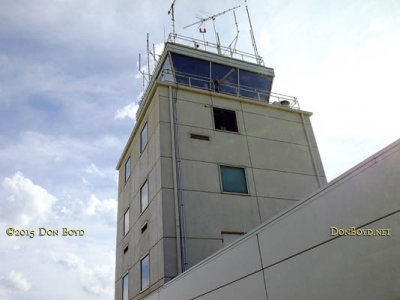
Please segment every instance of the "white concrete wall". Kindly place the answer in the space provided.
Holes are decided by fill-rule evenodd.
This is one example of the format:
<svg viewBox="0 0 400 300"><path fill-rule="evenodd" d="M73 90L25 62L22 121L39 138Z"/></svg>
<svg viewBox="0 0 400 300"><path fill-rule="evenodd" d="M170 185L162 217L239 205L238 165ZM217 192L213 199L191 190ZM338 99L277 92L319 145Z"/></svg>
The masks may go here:
<svg viewBox="0 0 400 300"><path fill-rule="evenodd" d="M115 289L115 299L122 299L122 277L129 272L129 298L140 294L140 259L149 252L150 274L150 287L141 294L146 294L162 285L164 281L164 260L163 225L162 212L163 208L161 182L161 169L159 113L159 106L156 94L149 102L145 112L138 122L128 149L123 158L123 162L119 170L118 209ZM149 204L143 212L140 211L140 190L146 179L148 183L148 194ZM148 143L143 152L140 151L140 133L146 121L148 129ZM130 229L127 234L123 237L123 225L124 213L129 208ZM125 162L130 155L131 163L131 176L125 183ZM147 222L147 230L142 233L141 228ZM128 251L124 255L124 249L128 245Z"/></svg>
<svg viewBox="0 0 400 300"><path fill-rule="evenodd" d="M400 184L400 140L399 140L362 162L325 186L283 211L226 248L214 254L171 281L145 298L150 300L209 299L286 299L399 299L400 295ZM352 227L367 229L391 229L391 236L330 236L330 228L333 226L344 229Z"/></svg>
<svg viewBox="0 0 400 300"><path fill-rule="evenodd" d="M173 85L173 96L177 107L180 154L182 162L182 184L187 236L188 266L192 266L222 248L222 232L247 233L267 219L319 187L300 111L286 109L261 102L179 86L178 91ZM163 190L163 212L164 238L175 239L171 146L170 111L168 85L160 84L156 91L159 101L162 186ZM242 195L222 192L219 167L220 164L245 168L248 194ZM235 110L238 128L238 132L229 132L214 129L213 107ZM316 155L321 180L324 185L326 180L309 119L310 113L304 113L305 124L310 134L310 141ZM164 252L174 261L176 246L172 248L164 248ZM191 139L190 134L198 134L208 136L210 141ZM166 268L166 274L172 277L176 275L174 266L169 262L170 269ZM168 245L175 245L171 240Z"/></svg>

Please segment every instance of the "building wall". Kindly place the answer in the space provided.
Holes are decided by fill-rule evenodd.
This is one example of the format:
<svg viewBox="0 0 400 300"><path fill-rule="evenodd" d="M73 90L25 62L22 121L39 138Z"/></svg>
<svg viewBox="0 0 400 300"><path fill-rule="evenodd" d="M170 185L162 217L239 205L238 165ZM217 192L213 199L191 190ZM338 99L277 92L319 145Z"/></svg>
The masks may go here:
<svg viewBox="0 0 400 300"><path fill-rule="evenodd" d="M180 152L182 161L182 183L187 236L188 266L189 268L223 247L222 232L235 233L246 233L312 191L319 188L300 112L243 99L189 88L180 87L176 95ZM140 299L178 275L172 163L172 153L168 83L157 82L137 121L119 169L119 192L115 299L122 299L122 278L129 270L129 299ZM249 195L222 193L219 171L220 163L245 168ZM215 130L212 110L213 106L236 111L239 134ZM140 292L140 259L149 252L150 270L150 287ZM310 113L304 113L317 161L322 183L326 181L309 119ZM147 178L149 185L149 206L140 214L140 189ZM146 121L148 125L148 145L140 154L140 133ZM130 231L123 237L123 214L130 207ZM131 177L124 183L125 163L129 155L131 159ZM210 141L190 139L190 133L210 136ZM147 222L148 229L141 234L141 228ZM123 254L127 245L128 252Z"/></svg>
<svg viewBox="0 0 400 300"><path fill-rule="evenodd" d="M129 295L130 299L140 298L140 259L149 252L150 272L150 286L143 294L147 294L164 283L163 270L163 232L161 174L160 142L159 107L156 95L149 103L145 113L137 122L132 140L128 142L129 148L123 158L123 162L119 170L118 220L117 227L116 273L115 294L115 299L122 299L122 278L129 270ZM148 183L149 203L144 211L140 213L140 190L146 179ZM148 143L143 152L140 152L140 133L146 121L148 128ZM129 207L130 213L130 228L127 234L123 237L123 224L124 214ZM125 163L129 156L131 161L131 175L125 184ZM141 228L147 222L147 230L142 233ZM128 251L124 255L124 249L128 245Z"/></svg>
<svg viewBox="0 0 400 300"><path fill-rule="evenodd" d="M334 180L283 211L226 248L216 253L179 276L145 298L149 300L210 299L269 299L390 299L398 299L400 295L400 286L399 282L400 266L400 203L398 197L400 193L400 139L359 164ZM331 226L344 229L355 228L376 230L381 229L390 229L390 235L366 236L349 235L331 236Z"/></svg>
<svg viewBox="0 0 400 300"><path fill-rule="evenodd" d="M246 233L267 219L319 187L301 117L300 112L281 108L250 100L188 88L180 87L177 93L172 95L177 98L177 106L180 153L182 162L182 182L185 213L188 255L188 268L222 248L222 232ZM169 278L176 276L176 258L175 219L173 193L170 122L168 85L160 84L156 92L159 98L160 112L161 163L163 198L164 207L163 216L165 255L171 258L165 264L165 272ZM249 195L240 195L229 193L222 193L219 170L220 164L245 168ZM236 111L239 133L214 130L213 107L223 108ZM322 184L327 183L318 153L318 149L313 135L309 136L316 156ZM211 141L196 140L189 137L191 133L209 136ZM305 113L305 120L308 131L312 131L309 119L310 113Z"/></svg>

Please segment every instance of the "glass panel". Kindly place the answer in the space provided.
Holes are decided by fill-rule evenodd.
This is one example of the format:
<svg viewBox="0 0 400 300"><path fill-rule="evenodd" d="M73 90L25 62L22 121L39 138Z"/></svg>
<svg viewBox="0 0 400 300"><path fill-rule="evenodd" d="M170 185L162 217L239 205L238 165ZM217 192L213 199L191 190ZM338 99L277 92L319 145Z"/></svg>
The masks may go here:
<svg viewBox="0 0 400 300"><path fill-rule="evenodd" d="M179 83L183 83L188 85L195 86L208 89L209 85L210 63L207 61L185 56L175 53L171 53L176 80Z"/></svg>
<svg viewBox="0 0 400 300"><path fill-rule="evenodd" d="M236 95L237 93L237 69L235 68L216 63L212 63L212 72L211 77L214 90L218 92L223 92Z"/></svg>
<svg viewBox="0 0 400 300"><path fill-rule="evenodd" d="M147 207L148 203L148 185L147 180L143 185L140 192L141 206L141 212Z"/></svg>
<svg viewBox="0 0 400 300"><path fill-rule="evenodd" d="M217 108L213 108L214 118L215 128L221 130L236 132L238 132L236 117L236 113L237 112L228 110Z"/></svg>
<svg viewBox="0 0 400 300"><path fill-rule="evenodd" d="M123 277L122 290L122 300L128 300L128 274Z"/></svg>
<svg viewBox="0 0 400 300"><path fill-rule="evenodd" d="M244 70L239 70L240 90L240 95L247 97L255 98L267 101L269 101L269 93L271 90L272 82L272 78L267 76L251 72Z"/></svg>
<svg viewBox="0 0 400 300"><path fill-rule="evenodd" d="M130 175L130 157L129 157L125 164L125 182L127 181Z"/></svg>
<svg viewBox="0 0 400 300"><path fill-rule="evenodd" d="M144 149L147 144L147 123L146 123L143 128L141 134L141 151L142 153Z"/></svg>
<svg viewBox="0 0 400 300"><path fill-rule="evenodd" d="M124 235L126 235L126 234L129 230L129 209L125 212L124 217Z"/></svg>
<svg viewBox="0 0 400 300"><path fill-rule="evenodd" d="M141 291L149 286L149 257L148 255L142 259L141 262Z"/></svg>
<svg viewBox="0 0 400 300"><path fill-rule="evenodd" d="M245 174L245 170L242 168L230 167L224 166L220 166L221 178L222 183L223 191L224 192L243 193L246 194L248 193L247 188Z"/></svg>

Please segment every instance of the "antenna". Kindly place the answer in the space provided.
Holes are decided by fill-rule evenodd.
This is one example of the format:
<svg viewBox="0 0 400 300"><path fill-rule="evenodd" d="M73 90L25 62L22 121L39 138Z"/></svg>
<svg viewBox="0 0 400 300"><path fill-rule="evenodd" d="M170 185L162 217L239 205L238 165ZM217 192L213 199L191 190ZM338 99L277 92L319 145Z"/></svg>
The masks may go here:
<svg viewBox="0 0 400 300"><path fill-rule="evenodd" d="M253 48L257 63L259 64L263 64L263 61L261 57L259 56L257 48L256 43L254 36L254 34L251 22L249 11L248 12L247 0L245 0L245 4L248 18L249 22L250 29L250 33L252 41Z"/></svg>
<svg viewBox="0 0 400 300"><path fill-rule="evenodd" d="M228 48L230 52L231 57L232 57L236 49L236 45L238 40L239 34L239 29L236 17L235 11L233 11L234 18L235 22L236 30L236 35L234 39L232 41L228 46ZM233 49L232 47L233 44Z"/></svg>
<svg viewBox="0 0 400 300"><path fill-rule="evenodd" d="M234 7L216 14L206 18L201 19L198 21L194 23L188 25L183 28L185 29L194 25L199 24L199 27L205 22L212 19L214 31L217 46L218 54L222 54L221 53L220 41L218 33L215 26L215 18L224 14L228 12L236 9L240 7L240 6L241 5ZM201 31L199 31L202 33L205 33Z"/></svg>
<svg viewBox="0 0 400 300"><path fill-rule="evenodd" d="M147 59L148 75L148 82L150 82L150 65L149 52L150 54L149 45L149 33L147 33Z"/></svg>
<svg viewBox="0 0 400 300"><path fill-rule="evenodd" d="M176 0L173 0L173 1L171 5L169 12L168 10L168 15L171 15L172 24L173 32L173 37L175 43L175 34L176 36L175 29L175 22L174 11L174 7Z"/></svg>
<svg viewBox="0 0 400 300"><path fill-rule="evenodd" d="M143 78L142 84L143 92L144 94L145 84L145 75L144 71L141 70L141 55L139 52L139 73L142 74L142 80Z"/></svg>

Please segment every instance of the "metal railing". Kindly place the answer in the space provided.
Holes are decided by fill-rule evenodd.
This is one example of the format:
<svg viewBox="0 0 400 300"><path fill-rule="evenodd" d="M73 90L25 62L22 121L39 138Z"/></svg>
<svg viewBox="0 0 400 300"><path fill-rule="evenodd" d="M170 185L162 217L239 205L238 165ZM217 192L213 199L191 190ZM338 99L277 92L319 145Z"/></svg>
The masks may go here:
<svg viewBox="0 0 400 300"><path fill-rule="evenodd" d="M189 87L199 88L205 90L212 91L258 101L264 102L294 109L300 109L299 103L296 97L281 94L259 89L256 89L246 86L229 83L218 83L217 81L213 81L208 77L180 72L169 70L171 69L163 69L159 75L158 80L172 82L185 85Z"/></svg>
<svg viewBox="0 0 400 300"><path fill-rule="evenodd" d="M245 61L249 61L264 66L264 62L262 56L257 56L253 54L238 50L234 48L218 45L215 43L210 42L201 40L172 33L170 33L168 37L168 42L176 43L176 40L180 40L181 44L193 47L197 49L203 46L205 51L210 51L209 49L213 50L216 53L221 55L240 59Z"/></svg>

